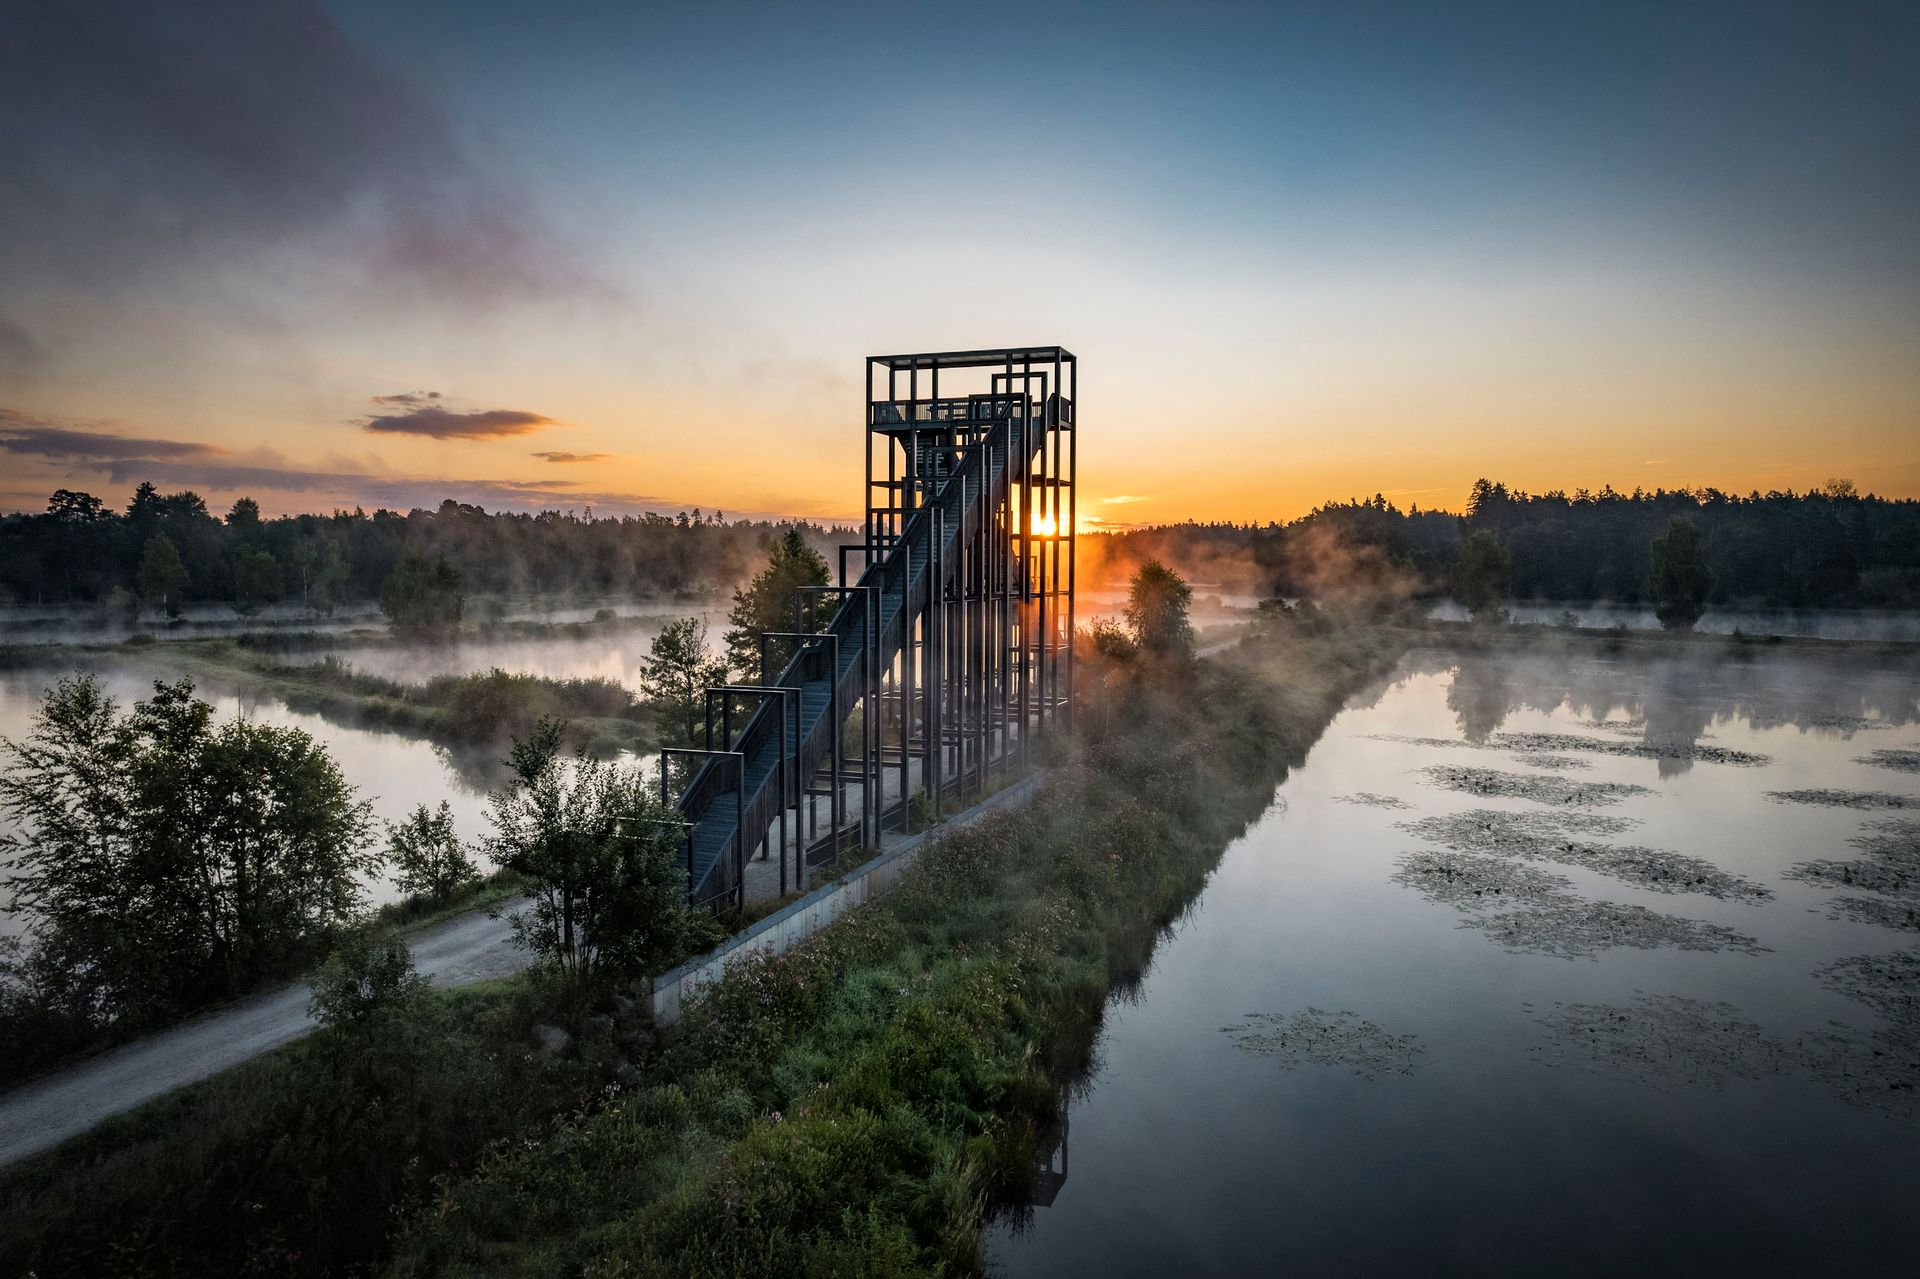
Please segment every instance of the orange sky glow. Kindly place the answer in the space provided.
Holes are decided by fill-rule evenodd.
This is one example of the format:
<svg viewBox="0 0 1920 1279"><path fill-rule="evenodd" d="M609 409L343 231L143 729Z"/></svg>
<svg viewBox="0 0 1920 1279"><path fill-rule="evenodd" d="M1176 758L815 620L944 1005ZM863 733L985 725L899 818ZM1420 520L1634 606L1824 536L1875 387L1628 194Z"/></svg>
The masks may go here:
<svg viewBox="0 0 1920 1279"><path fill-rule="evenodd" d="M717 39L711 15L608 10L593 26L453 24L404 7L341 0L307 14L329 40L261 11L245 40L167 30L124 33L130 83L219 85L160 110L82 94L52 59L23 101L38 117L6 136L22 198L0 207L0 510L39 511L54 487L84 488L120 505L139 481L200 491L217 510L250 495L269 513L473 502L494 510L705 511L851 522L861 517L861 363L868 354L1061 343L1080 357L1079 527L1290 519L1323 502L1382 494L1398 505L1458 509L1481 475L1521 488L1804 489L1841 476L1883 496L1920 497L1920 109L1897 40L1805 15L1790 33L1676 18L1651 40L1632 17L1546 13L1508 20L1499 49L1415 6L1401 42L1335 15L1106 15L1097 31L1048 12L1012 54L967 13L880 13L845 40L779 14ZM953 50L897 98L852 91L879 56L905 39ZM1008 199L956 198L956 181L985 172ZM231 119L252 120L259 138L227 149ZM145 81L156 57L183 74Z"/></svg>

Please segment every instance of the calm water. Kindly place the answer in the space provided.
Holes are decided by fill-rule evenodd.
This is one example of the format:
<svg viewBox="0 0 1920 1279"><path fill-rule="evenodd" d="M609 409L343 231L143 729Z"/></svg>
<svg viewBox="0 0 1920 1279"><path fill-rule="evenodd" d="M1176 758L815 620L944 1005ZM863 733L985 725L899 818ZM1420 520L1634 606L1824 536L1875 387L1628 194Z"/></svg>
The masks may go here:
<svg viewBox="0 0 1920 1279"><path fill-rule="evenodd" d="M1856 761L1876 750L1920 750L1920 677L1913 667L1845 667L1791 657L1743 667L1424 655L1348 706L1159 949L1139 990L1110 1006L1094 1072L1071 1102L1050 1185L1024 1227L1003 1223L989 1237L993 1269L1009 1276L1317 1273L1907 1273L1920 1228L1920 1138L1913 932L1847 917L1848 894L1897 925L1914 899L1792 879L1799 863L1869 859L1850 839L1914 842L1920 809L1861 809L1770 799L1768 793L1822 788L1920 803L1920 775ZM1828 967L1855 956L1909 958L1904 971ZM1902 1040L1872 1002L1909 1015Z"/></svg>

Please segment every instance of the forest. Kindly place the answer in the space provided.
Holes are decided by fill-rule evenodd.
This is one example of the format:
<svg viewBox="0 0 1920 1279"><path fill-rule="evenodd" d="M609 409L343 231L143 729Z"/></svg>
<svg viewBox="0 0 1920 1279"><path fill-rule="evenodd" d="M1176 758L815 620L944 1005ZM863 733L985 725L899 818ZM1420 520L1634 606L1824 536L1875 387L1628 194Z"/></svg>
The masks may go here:
<svg viewBox="0 0 1920 1279"><path fill-rule="evenodd" d="M450 565L468 594L567 596L706 594L730 588L763 560L770 543L789 526L820 547L855 535L815 525L725 519L721 512L600 518L568 512L508 513L447 501L434 510L356 510L264 518L253 499L242 498L220 517L192 490L165 494L142 483L122 513L90 494L62 489L51 496L46 513L0 517L0 603L149 605L175 611L183 603L231 603L245 612L282 601L324 613L344 604L376 600L403 558Z"/></svg>
<svg viewBox="0 0 1920 1279"><path fill-rule="evenodd" d="M1649 601L1652 543L1677 516L1698 529L1710 574L1709 603L1758 607L1920 608L1920 502L1861 494L1845 479L1811 490L1732 495L1712 488L1530 493L1482 478L1473 486L1464 513L1398 506L1383 496L1328 503L1288 523L1194 522L1081 535L1080 583L1093 589L1125 581L1149 558L1172 565L1203 590L1337 598L1347 591L1423 598L1445 594L1465 540L1479 530L1492 532L1510 556L1509 598L1524 601ZM89 494L60 489L42 513L0 517L0 602L178 608L185 603L230 603L243 613L282 602L324 613L344 604L376 601L402 564L450 565L467 595L572 596L714 594L745 580L789 527L823 552L858 532L798 522L727 521L720 512L599 518L570 512L504 513L448 501L435 510L334 512L267 518L245 497L220 517L193 491L164 494L144 483L121 513Z"/></svg>
<svg viewBox="0 0 1920 1279"><path fill-rule="evenodd" d="M1763 607L1920 607L1920 501L1863 495L1847 480L1832 480L1816 490L1731 495L1712 488L1530 493L1483 479L1474 484L1464 513L1398 506L1383 496L1327 504L1287 524L1191 523L1084 536L1082 550L1091 580L1119 579L1152 557L1173 565L1203 589L1332 598L1347 590L1421 597L1444 594L1466 538L1482 529L1491 533L1510 555L1510 597L1516 600L1642 603L1651 599L1652 543L1676 517L1693 524L1704 546L1712 604Z"/></svg>

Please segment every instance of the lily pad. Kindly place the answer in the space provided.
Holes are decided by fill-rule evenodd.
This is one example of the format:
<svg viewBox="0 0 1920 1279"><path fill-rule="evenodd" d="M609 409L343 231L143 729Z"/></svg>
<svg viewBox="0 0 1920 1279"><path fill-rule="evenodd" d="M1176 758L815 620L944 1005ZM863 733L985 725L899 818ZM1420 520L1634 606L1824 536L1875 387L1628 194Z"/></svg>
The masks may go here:
<svg viewBox="0 0 1920 1279"><path fill-rule="evenodd" d="M1904 773L1920 774L1920 750L1902 749L1878 749L1865 756L1857 757L1854 762Z"/></svg>
<svg viewBox="0 0 1920 1279"><path fill-rule="evenodd" d="M1692 893L1756 901L1774 896L1770 888L1722 870L1704 859L1669 850L1592 842L1579 836L1616 834L1635 824L1628 819L1583 813L1516 813L1497 810L1475 810L1400 823L1402 829L1451 849L1553 862L1590 869L1641 888L1664 893Z"/></svg>
<svg viewBox="0 0 1920 1279"><path fill-rule="evenodd" d="M1631 796L1650 793L1647 787L1627 783L1589 782L1551 776L1513 773L1489 769L1435 764L1420 771L1434 784L1477 796L1515 798L1556 807L1594 807L1615 804Z"/></svg>
<svg viewBox="0 0 1920 1279"><path fill-rule="evenodd" d="M1862 810L1920 810L1920 797L1883 792L1870 792L1821 788L1766 792L1767 797L1777 802L1848 808Z"/></svg>
<svg viewBox="0 0 1920 1279"><path fill-rule="evenodd" d="M1283 1070L1293 1070L1305 1065L1346 1066L1357 1076L1371 1080L1383 1075L1411 1075L1423 1051L1413 1034L1397 1035L1347 1009L1331 1013L1312 1007L1293 1014L1249 1013L1246 1021L1221 1027L1238 1049L1271 1059Z"/></svg>
<svg viewBox="0 0 1920 1279"><path fill-rule="evenodd" d="M1389 810L1405 810L1412 807L1404 801L1393 796L1367 792L1359 792L1335 797L1335 802L1351 804Z"/></svg>

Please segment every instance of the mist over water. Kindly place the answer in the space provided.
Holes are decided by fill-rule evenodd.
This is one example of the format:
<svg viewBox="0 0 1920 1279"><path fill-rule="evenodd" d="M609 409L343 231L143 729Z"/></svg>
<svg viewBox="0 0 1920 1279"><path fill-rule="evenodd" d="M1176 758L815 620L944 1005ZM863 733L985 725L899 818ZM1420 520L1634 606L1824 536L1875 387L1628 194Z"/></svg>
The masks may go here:
<svg viewBox="0 0 1920 1279"><path fill-rule="evenodd" d="M103 607L10 605L0 608L0 645L118 644L133 636L147 636L158 642L251 634L332 634L347 642L354 631L386 630L386 619L375 604L361 600L324 615L287 603L270 606L245 617L226 604L188 604L178 620L145 613L133 620ZM568 600L545 597L510 599L490 597L468 600L466 620L493 622L538 621L559 624L591 621L606 615L622 618L659 617L665 619L713 610L711 604L635 601L621 596L604 600Z"/></svg>
<svg viewBox="0 0 1920 1279"><path fill-rule="evenodd" d="M1920 642L1920 613L1892 610L1856 609L1761 610L1713 609L1702 616L1694 629L1708 634L1731 634L1737 630L1752 637L1773 635L1844 640ZM1623 627L1629 630L1661 630L1661 625L1650 606L1596 602L1576 603L1512 603L1505 609L1514 622L1557 626L1570 614L1578 627L1600 629ZM1426 615L1435 620L1465 622L1469 616L1465 608L1451 599L1434 604Z"/></svg>
<svg viewBox="0 0 1920 1279"><path fill-rule="evenodd" d="M1468 655L1426 650L1353 699L1158 949L1140 986L1110 1003L1094 1070L1071 1098L1046 1205L1004 1220L989 1237L998 1274L1504 1273L1889 1273L1907 1266L1920 1181L1920 1034L1910 1008L1914 964L1920 830L1920 779L1903 764L1920 740L1920 675L1912 661L1769 655L1749 663L1644 657Z"/></svg>
<svg viewBox="0 0 1920 1279"><path fill-rule="evenodd" d="M493 668L555 679L607 677L639 693L641 670L652 643L666 626L682 617L695 616L707 623L709 646L717 651L725 623L725 611L711 607L690 606L675 613L638 613L616 630L533 638L472 638L445 644L399 644L323 646L288 656L290 662L318 662L332 656L362 672L407 683L424 682L440 675L483 673Z"/></svg>

